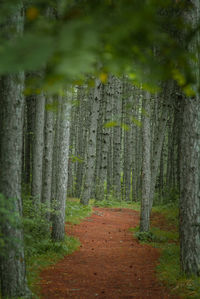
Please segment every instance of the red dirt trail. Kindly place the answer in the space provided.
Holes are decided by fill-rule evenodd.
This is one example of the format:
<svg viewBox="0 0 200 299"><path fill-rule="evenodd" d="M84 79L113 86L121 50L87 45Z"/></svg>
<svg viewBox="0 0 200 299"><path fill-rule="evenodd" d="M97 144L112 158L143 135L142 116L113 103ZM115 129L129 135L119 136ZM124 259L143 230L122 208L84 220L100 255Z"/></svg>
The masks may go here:
<svg viewBox="0 0 200 299"><path fill-rule="evenodd" d="M137 225L139 221L139 216L138 212L127 209L117 209L95 208L92 216L83 221L81 224L72 226L66 225L66 229L67 233L79 238L82 244L80 250L66 257L53 266L45 270L41 274L41 291L43 299L51 299L55 298L62 299L68 298L85 299L93 299L97 298L102 299L127 299L131 298L140 299L164 299L168 298L173 299L179 298L171 295L169 291L156 280L155 269L159 256L159 251L147 245L142 245L135 239L133 239L133 235L128 229Z"/></svg>

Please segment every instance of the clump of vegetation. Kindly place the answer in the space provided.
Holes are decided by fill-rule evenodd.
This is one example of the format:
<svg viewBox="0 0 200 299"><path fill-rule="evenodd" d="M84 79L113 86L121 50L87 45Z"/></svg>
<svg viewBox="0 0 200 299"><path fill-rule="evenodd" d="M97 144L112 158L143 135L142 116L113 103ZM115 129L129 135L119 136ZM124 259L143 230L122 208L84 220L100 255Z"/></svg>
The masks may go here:
<svg viewBox="0 0 200 299"><path fill-rule="evenodd" d="M12 248L17 247L16 245L18 244L19 240L9 237L4 231L4 230L7 225L8 222L11 228L20 226L20 220L18 216L14 213L13 214L14 207L16 204L17 199L11 198L7 199L4 195L0 193L0 257L4 257L6 255L7 251L8 248Z"/></svg>
<svg viewBox="0 0 200 299"><path fill-rule="evenodd" d="M71 200L67 200L66 207L66 221L72 224L78 224L83 219L90 216L92 213L92 205L87 205L85 206L80 204L79 200L77 199L69 199Z"/></svg>
<svg viewBox="0 0 200 299"><path fill-rule="evenodd" d="M48 251L49 245L51 248L50 230L50 226L47 220L46 216L49 212L45 204L41 203L35 203L34 200L27 196L23 201L23 219L24 233L25 251L26 257L33 256L44 253L44 252Z"/></svg>

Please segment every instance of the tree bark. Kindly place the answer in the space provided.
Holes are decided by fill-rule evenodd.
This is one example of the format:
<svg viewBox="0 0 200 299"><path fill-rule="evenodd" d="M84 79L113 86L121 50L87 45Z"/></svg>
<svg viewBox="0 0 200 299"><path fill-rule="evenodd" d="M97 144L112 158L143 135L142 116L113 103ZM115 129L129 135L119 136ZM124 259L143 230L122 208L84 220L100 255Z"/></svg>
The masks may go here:
<svg viewBox="0 0 200 299"><path fill-rule="evenodd" d="M97 125L98 121L99 111L101 92L101 83L100 81L96 79L95 83L95 87L94 91L93 100L91 111L91 121L89 133L89 139L87 151L87 161L84 180L83 179L83 184L80 202L85 205L89 204L90 195L91 197L92 186L94 178L95 170L96 147L96 145Z"/></svg>
<svg viewBox="0 0 200 299"><path fill-rule="evenodd" d="M45 109L45 97L43 93L40 94L35 96L36 105L35 118L35 124L33 140L33 155L32 164L33 162L32 169L32 185L31 194L35 203L40 202L41 202L42 182L42 173L43 161L44 139L44 131Z"/></svg>
<svg viewBox="0 0 200 299"><path fill-rule="evenodd" d="M118 125L113 128L113 190L114 196L117 200L121 199L121 125L122 102L122 84L120 79L116 78L115 79L115 85L114 106L113 108L114 112L114 116L117 121L118 121Z"/></svg>
<svg viewBox="0 0 200 299"><path fill-rule="evenodd" d="M199 68L199 55L198 50L200 38L199 31L190 45L189 50L196 54L196 60L191 61L191 67L193 68L196 79L197 90L197 95L193 98L186 98L183 102L183 110L182 131L181 140L180 173L180 231L181 265L183 272L187 275L196 275L200 276L200 107L199 84L200 79ZM200 3L196 0L191 1L193 8L187 14L187 19L193 26L195 29L199 22L200 12Z"/></svg>
<svg viewBox="0 0 200 299"><path fill-rule="evenodd" d="M104 116L103 127L101 133L101 163L99 172L99 176L97 182L96 200L103 200L104 198L105 190L106 190L105 186L107 183L106 178L107 180L108 156L109 145L110 135L110 128L108 127L104 127L104 125L110 121L111 119L112 104L113 92L113 79L111 75L110 75L107 83L104 87L104 91L102 99L103 103L104 113L103 117Z"/></svg>
<svg viewBox="0 0 200 299"><path fill-rule="evenodd" d="M140 231L144 232L145 231L149 231L150 221L150 208L149 210L150 203L151 181L151 125L150 120L151 106L150 102L151 98L151 96L147 91L144 98L143 99L143 111L145 111L145 114L143 116L142 130L143 142L143 152L142 173L142 198L141 203L140 224Z"/></svg>
<svg viewBox="0 0 200 299"><path fill-rule="evenodd" d="M70 103L64 98L60 97L58 102L60 107L57 121L58 123L55 140L56 144L54 148L55 152L54 158L56 157L53 170L56 174L54 178L54 191L52 200L54 210L52 216L52 239L55 241L63 241L65 236L65 211L67 192L68 168L69 141L70 117Z"/></svg>
<svg viewBox="0 0 200 299"><path fill-rule="evenodd" d="M23 236L23 232L21 226L11 224L14 219L19 224L21 221L22 210L21 193L21 181L22 159L22 143L23 123L24 101L23 91L24 85L24 72L15 74L10 74L1 78L0 83L0 122L1 126L0 137L0 192L4 197L9 207L9 211L10 215L13 219L0 224L5 240L5 247L4 249L5 255L0 257L0 270L1 292L2 298L16 298L28 296L30 293L27 286L24 255ZM11 31L9 38L22 33L23 28L23 22L22 5L17 3L15 10L15 13L11 16L5 26ZM13 240L17 240L13 246L9 243Z"/></svg>
<svg viewBox="0 0 200 299"><path fill-rule="evenodd" d="M49 95L46 99L45 121L44 136L44 145L43 162L43 166L42 185L42 189L41 202L45 204L47 209L50 211L51 201L51 197L52 175L52 170L53 152L53 148L54 126L54 112L48 106L53 104L53 97ZM49 214L50 212L47 213L47 217L49 220Z"/></svg>

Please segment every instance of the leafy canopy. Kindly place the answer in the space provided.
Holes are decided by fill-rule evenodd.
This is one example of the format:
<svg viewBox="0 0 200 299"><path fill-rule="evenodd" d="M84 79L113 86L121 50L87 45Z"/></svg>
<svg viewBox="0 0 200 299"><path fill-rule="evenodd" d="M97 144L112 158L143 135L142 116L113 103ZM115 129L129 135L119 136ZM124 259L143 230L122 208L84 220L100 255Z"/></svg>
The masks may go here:
<svg viewBox="0 0 200 299"><path fill-rule="evenodd" d="M161 0L148 0L144 1L138 0L64 0L55 2L50 0L34 0L30 2L25 0L25 19L24 34L9 40L3 29L0 35L0 74L5 74L22 70L29 71L37 71L45 68L45 80L43 84L49 89L54 86L67 82L73 82L83 79L85 75L90 74L97 75L106 80L106 73L111 72L117 74L126 72L130 75L130 79L135 82L143 80L147 85L162 79L175 78L179 84L184 86L193 81L188 60L187 43L191 37L191 27L184 21L183 13L189 9L187 1ZM1 28L6 28L7 21L16 9L19 0L1 1L0 12Z"/></svg>

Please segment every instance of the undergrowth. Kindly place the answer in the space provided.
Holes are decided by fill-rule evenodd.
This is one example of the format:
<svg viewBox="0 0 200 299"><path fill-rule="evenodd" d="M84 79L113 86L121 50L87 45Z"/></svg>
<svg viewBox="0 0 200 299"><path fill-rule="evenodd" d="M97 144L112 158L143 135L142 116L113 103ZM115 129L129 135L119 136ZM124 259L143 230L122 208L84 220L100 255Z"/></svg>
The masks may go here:
<svg viewBox="0 0 200 299"><path fill-rule="evenodd" d="M191 298L194 299L200 299L200 277L192 277L188 278L184 276L181 272L180 267L180 251L178 231L178 207L174 204L163 206L158 206L153 208L153 212L158 212L165 217L166 221L169 225L169 227L172 226L177 229L172 231L170 230L162 230L158 227L151 227L150 232L139 232L139 227L130 230L134 232L134 236L138 238L142 243L147 243L161 250L161 254L157 268L157 278L170 288L173 293L178 295L185 299Z"/></svg>
<svg viewBox="0 0 200 299"><path fill-rule="evenodd" d="M53 242L49 239L46 243L47 245L46 249L47 250L42 253L41 252L34 256L28 258L27 261L27 273L28 283L31 290L34 293L35 297L33 298L39 298L40 289L39 284L39 275L41 271L47 267L52 266L59 260L63 258L63 257L72 253L79 248L80 244L79 240L69 236L65 236L65 238L64 242Z"/></svg>
<svg viewBox="0 0 200 299"><path fill-rule="evenodd" d="M80 204L78 199L68 199L66 205L66 221L72 224L79 224L83 218L88 217L92 214L92 207L91 205L85 206Z"/></svg>
<svg viewBox="0 0 200 299"><path fill-rule="evenodd" d="M50 234L51 233L50 226L46 218L47 214L51 212L42 204L38 206L33 205L33 201L29 197L24 198L23 205L23 211L24 231L25 251L27 267L27 273L28 283L31 290L34 294L35 298L39 298L39 274L43 269L47 267L52 266L60 259L69 254L70 254L79 248L80 244L79 240L76 239L70 236L66 236L64 242L52 242ZM73 199L68 199L66 205L66 221L69 223L76 224L86 217L90 216L92 212L92 206L84 206L80 205L79 200Z"/></svg>
<svg viewBox="0 0 200 299"><path fill-rule="evenodd" d="M101 207L116 208L126 208L133 209L137 211L141 210L140 209L140 204L139 202L125 201L118 201L114 199L109 200L95 201L94 201L93 205L97 207Z"/></svg>

